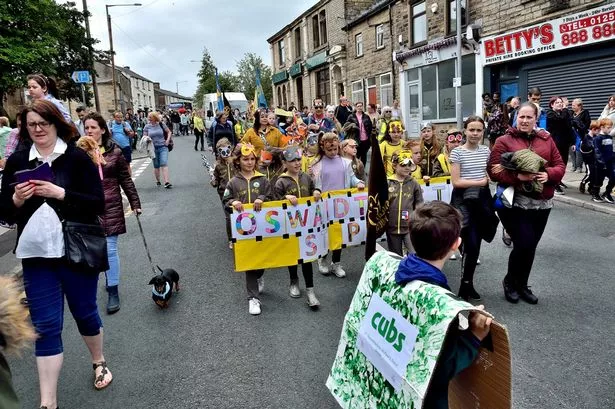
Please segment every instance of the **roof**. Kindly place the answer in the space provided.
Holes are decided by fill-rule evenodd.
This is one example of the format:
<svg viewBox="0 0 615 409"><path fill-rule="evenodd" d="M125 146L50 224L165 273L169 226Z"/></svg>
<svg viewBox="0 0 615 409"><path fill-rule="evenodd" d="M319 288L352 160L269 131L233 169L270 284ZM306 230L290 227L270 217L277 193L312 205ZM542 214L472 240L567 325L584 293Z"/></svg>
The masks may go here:
<svg viewBox="0 0 615 409"><path fill-rule="evenodd" d="M313 6L294 19L288 24L286 25L280 30L267 39L267 43L271 43L284 34L300 20L307 15L329 2L331 0L320 0Z"/></svg>
<svg viewBox="0 0 615 409"><path fill-rule="evenodd" d="M130 77L132 77L143 80L144 81L152 82L153 84L153 81L146 78L129 69L130 68L116 66L116 70L117 69L128 75Z"/></svg>
<svg viewBox="0 0 615 409"><path fill-rule="evenodd" d="M341 29L344 31L346 31L366 20L371 17L379 13L389 7L389 5L394 3L398 0L378 0L371 6L352 20Z"/></svg>
<svg viewBox="0 0 615 409"><path fill-rule="evenodd" d="M155 92L165 95L173 97L180 99L192 101L192 99L194 98L190 97L183 96L174 92L160 88L161 89L155 89Z"/></svg>

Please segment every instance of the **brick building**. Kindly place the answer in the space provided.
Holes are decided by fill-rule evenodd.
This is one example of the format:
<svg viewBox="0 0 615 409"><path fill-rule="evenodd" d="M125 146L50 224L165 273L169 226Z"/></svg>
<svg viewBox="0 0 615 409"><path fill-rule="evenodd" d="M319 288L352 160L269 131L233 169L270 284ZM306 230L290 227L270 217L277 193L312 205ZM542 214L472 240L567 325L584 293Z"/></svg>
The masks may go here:
<svg viewBox="0 0 615 409"><path fill-rule="evenodd" d="M328 104L336 104L340 96L346 93L345 85L347 81L346 76L347 35L341 28L348 22L372 5L373 0L321 0L267 40L270 45L273 71L273 105L287 107L293 102L296 106L311 105L314 97L320 97Z"/></svg>

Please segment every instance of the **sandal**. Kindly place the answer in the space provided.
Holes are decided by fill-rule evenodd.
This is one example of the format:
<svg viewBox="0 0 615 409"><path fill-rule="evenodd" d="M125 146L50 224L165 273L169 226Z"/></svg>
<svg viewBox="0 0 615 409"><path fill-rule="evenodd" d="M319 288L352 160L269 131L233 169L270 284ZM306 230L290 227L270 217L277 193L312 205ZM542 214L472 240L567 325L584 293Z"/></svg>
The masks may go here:
<svg viewBox="0 0 615 409"><path fill-rule="evenodd" d="M95 374L94 388L97 390L102 390L109 386L113 380L113 377L111 373L108 369L106 361L102 361L97 363L93 363L93 367ZM100 375L96 376L96 371L100 366L102 369ZM105 379L109 379L107 383L102 386L96 386L105 381ZM110 379L106 376L109 375Z"/></svg>

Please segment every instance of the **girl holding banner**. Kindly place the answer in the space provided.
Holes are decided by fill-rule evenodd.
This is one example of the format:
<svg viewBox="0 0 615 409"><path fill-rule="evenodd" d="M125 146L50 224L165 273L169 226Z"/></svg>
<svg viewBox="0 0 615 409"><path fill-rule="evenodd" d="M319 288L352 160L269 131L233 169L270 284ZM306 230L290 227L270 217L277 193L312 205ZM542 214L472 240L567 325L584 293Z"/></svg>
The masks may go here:
<svg viewBox="0 0 615 409"><path fill-rule="evenodd" d="M319 145L319 157L316 162L312 165L311 172L315 187L323 192L337 190L353 188L364 189L365 184L355 176L352 166L352 162L348 159L344 158L339 155L340 147L340 143L338 135L332 132L327 132L321 138ZM318 260L320 274L327 275L333 272L337 277L342 278L347 275L340 264L341 256L341 249L332 251L332 265L328 264L327 256Z"/></svg>
<svg viewBox="0 0 615 409"><path fill-rule="evenodd" d="M287 170L278 178L274 189L277 200L287 200L295 207L298 203L297 198L313 196L315 201L321 200L321 194L320 190L315 188L313 180L305 173L301 171L302 155L300 148L295 145L287 147L283 153L284 161L284 165ZM321 305L315 295L313 285L313 271L311 262L301 264L306 287L306 292L308 304L311 309L315 310ZM293 298L300 298L300 290L298 284L298 265L288 267L290 278L289 295Z"/></svg>
<svg viewBox="0 0 615 409"><path fill-rule="evenodd" d="M229 181L223 195L223 203L228 212L235 210L241 212L243 209L243 203L253 203L254 211L260 211L263 203L272 200L272 190L266 176L256 171L257 154L254 147L249 144L242 144L235 150L233 164L238 173ZM249 314L258 316L261 312L261 304L259 298L259 294L264 290L264 282L262 277L264 273L264 269L246 271L246 286L248 294L249 304Z"/></svg>

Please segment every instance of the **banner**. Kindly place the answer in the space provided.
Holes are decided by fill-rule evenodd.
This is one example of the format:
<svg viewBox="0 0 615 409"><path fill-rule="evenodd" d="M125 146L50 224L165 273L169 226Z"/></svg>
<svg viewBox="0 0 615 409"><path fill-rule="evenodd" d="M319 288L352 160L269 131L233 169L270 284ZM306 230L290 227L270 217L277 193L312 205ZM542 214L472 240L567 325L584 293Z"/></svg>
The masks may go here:
<svg viewBox="0 0 615 409"><path fill-rule="evenodd" d="M480 55L484 65L506 62L517 59L560 50L570 49L575 47L584 46L615 39L615 2L588 10L548 21L513 31L484 38L481 42L481 51Z"/></svg>
<svg viewBox="0 0 615 409"><path fill-rule="evenodd" d="M457 319L459 313L474 310L474 306L460 299L445 289L418 281L413 281L403 286L397 284L394 277L401 259L386 252L377 252L366 265L345 318L336 355L326 385L342 409L421 409L430 381L451 325L467 326L465 319ZM450 383L450 408L467 409L475 408L508 409L512 407L512 394L510 346L506 330L494 321L489 341L485 342L473 364ZM467 371L473 377L464 376Z"/></svg>
<svg viewBox="0 0 615 409"><path fill-rule="evenodd" d="M255 212L252 204L245 204L242 212L234 211L231 215L231 228L235 262L235 271L242 271L283 267L314 261L326 255L328 251L365 244L367 236L367 226L366 222L368 195L367 190L350 189L323 193L322 200L317 202L311 197L298 199L298 206L293 206L287 201L263 202L261 211ZM450 202L452 187L449 177L431 178L429 185L419 180L425 201L439 200Z"/></svg>

